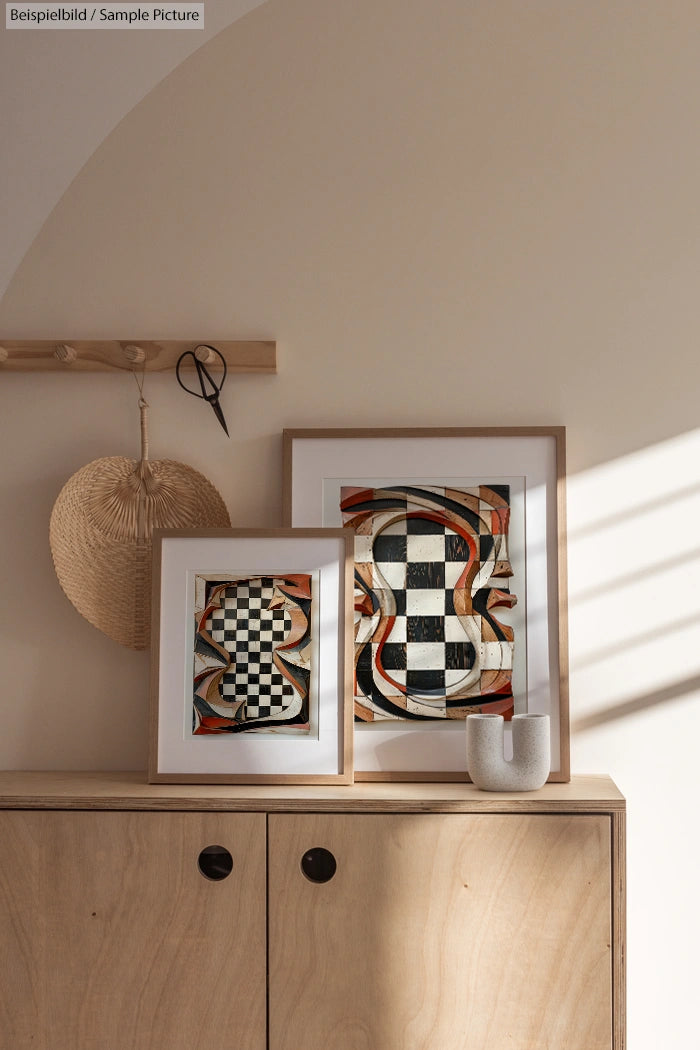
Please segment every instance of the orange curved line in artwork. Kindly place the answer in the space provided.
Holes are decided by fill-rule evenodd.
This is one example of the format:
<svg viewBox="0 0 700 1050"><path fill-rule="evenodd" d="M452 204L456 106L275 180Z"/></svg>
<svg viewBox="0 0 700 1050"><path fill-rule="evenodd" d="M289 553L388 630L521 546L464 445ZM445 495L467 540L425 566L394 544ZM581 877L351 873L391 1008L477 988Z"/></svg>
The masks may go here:
<svg viewBox="0 0 700 1050"><path fill-rule="evenodd" d="M291 621L291 628L290 633L284 643L278 644L275 651L282 651L289 650L296 647L299 642L309 633L309 619L303 609L296 605L288 607L286 611Z"/></svg>
<svg viewBox="0 0 700 1050"><path fill-rule="evenodd" d="M307 599L311 599L311 580L308 574L290 574L279 577L273 575L274 580L280 578L285 580L294 581L289 584L278 585L281 591L288 594L292 597Z"/></svg>
<svg viewBox="0 0 700 1050"><path fill-rule="evenodd" d="M206 635L204 628L208 618L214 610L221 608L221 595L228 587L233 586L240 581L229 581L222 584L211 593L208 604L200 616L197 626L198 633ZM217 647L217 643L212 640L211 644Z"/></svg>
<svg viewBox="0 0 700 1050"><path fill-rule="evenodd" d="M352 507L360 503L366 502L374 499L376 492L381 490L364 487L364 488L348 486L349 495L343 497L341 503L341 507L344 511L347 507ZM368 513L374 513L371 509ZM368 512L362 512L363 515Z"/></svg>
<svg viewBox="0 0 700 1050"><path fill-rule="evenodd" d="M510 687L511 683L511 675L510 670L496 669L490 669L482 672L482 694L489 694L501 692L505 688Z"/></svg>
<svg viewBox="0 0 700 1050"><path fill-rule="evenodd" d="M354 704L354 715L355 719L365 722L370 722L374 721L374 714L355 697Z"/></svg>
<svg viewBox="0 0 700 1050"><path fill-rule="evenodd" d="M202 634L208 633L204 629L206 625L206 621L214 610L221 607L220 602L210 602L203 611L197 623L197 633Z"/></svg>
<svg viewBox="0 0 700 1050"><path fill-rule="evenodd" d="M507 535L510 516L510 508L502 507L496 507L491 510L491 531L493 535Z"/></svg>
<svg viewBox="0 0 700 1050"><path fill-rule="evenodd" d="M352 528L356 535L371 535L374 531L374 518L378 517L379 513L383 513L387 515L394 515L384 522L379 532L383 531L394 523L403 521L405 517L405 513L397 512L391 508L382 508L382 512L374 511L364 511L359 513L351 519L347 520L344 524L343 528Z"/></svg>
<svg viewBox="0 0 700 1050"><path fill-rule="evenodd" d="M366 616L372 616L374 612L373 603L370 595L367 591L362 591L362 597L355 600L354 606L354 610L357 611Z"/></svg>
<svg viewBox="0 0 700 1050"><path fill-rule="evenodd" d="M471 584L478 571L476 541L472 533L465 529L453 513L446 510L444 516L428 512L422 513L409 513L406 517L426 518L440 524L444 524L445 519L450 519L450 528L468 543L469 558L453 589L453 601L456 615L461 618L470 614L473 610L471 594Z"/></svg>
<svg viewBox="0 0 700 1050"><path fill-rule="evenodd" d="M381 654L395 623L395 606L391 611L382 613L375 633L379 633L379 639L377 651L374 661L376 669L382 678L405 695L406 687L389 676L381 663ZM373 615L374 611L372 603L371 594L378 594L372 586L372 567L366 563L355 567L356 574L371 593L366 593L360 602L355 604L355 609L362 612L369 603L369 615ZM360 645L355 651L355 666L364 648L364 645ZM405 704L400 704L397 700L397 706L405 706ZM393 591L390 599L393 604ZM371 644L368 640L367 644Z"/></svg>
<svg viewBox="0 0 700 1050"><path fill-rule="evenodd" d="M344 516L353 513L352 524L359 522L365 523L366 519L375 517L382 513L396 513L396 520L402 520L408 515L400 508L401 500L407 500L414 506L425 507L429 512L435 505L435 501L428 496L421 496L417 491L403 496L390 488L380 488L375 490L369 489L363 490L351 498L344 498L341 502L341 510ZM465 494L458 500L453 500L478 515L478 500ZM355 507L364 502L376 502L382 500L393 502L399 506L368 507L352 511ZM440 505L440 514L456 513L449 508ZM346 526L351 521L346 521Z"/></svg>
<svg viewBox="0 0 700 1050"><path fill-rule="evenodd" d="M461 589L465 591L464 608L460 615L465 615L471 612L471 584L478 572L476 541L473 533L465 528L460 519L455 512L447 508L436 512L428 510L410 512L405 515L405 519L414 518L429 520L444 526L447 521L451 530L465 540L469 549L469 559L455 586L454 590ZM413 502L417 503L424 502L417 498L412 497Z"/></svg>
<svg viewBox="0 0 700 1050"><path fill-rule="evenodd" d="M228 734L229 728L231 724L231 719L218 716L210 716L198 714L198 725L195 731L196 735Z"/></svg>
<svg viewBox="0 0 700 1050"><path fill-rule="evenodd" d="M378 629L382 631L381 636L377 645L377 649L374 661L375 668L382 678L394 687L398 689L401 694L406 695L406 686L399 683L392 679L384 668L381 662L381 658L384 647L395 623L395 615L380 618Z"/></svg>
<svg viewBox="0 0 700 1050"><path fill-rule="evenodd" d="M480 497L450 488L444 490L446 497L467 509L486 522L493 537L507 535L510 516L510 507L500 496L487 486L479 486ZM388 489L356 489L351 496L344 498L341 504L341 509L346 517L357 504L385 497L389 499L395 498L397 494ZM373 520L379 512L375 507L356 511L352 518L345 521L345 526L353 528L358 535L371 534L373 530ZM413 512L404 517L431 517L429 509L434 505L429 496L423 497L413 491L410 495L410 502L414 505L426 507L427 514ZM431 518L436 521L450 521L454 527L462 520L452 508L440 507L440 517ZM497 571L497 575L513 575L508 563L503 561ZM479 507L480 499L493 504L487 515ZM392 520L401 520L405 515L399 514ZM391 508L380 508L389 514ZM460 528L456 527L452 530L460 533Z"/></svg>
<svg viewBox="0 0 700 1050"><path fill-rule="evenodd" d="M363 502L368 496L376 490L368 488L365 486L346 486L344 485L342 490L348 494L343 499L343 505L347 503L351 505L356 502Z"/></svg>
<svg viewBox="0 0 700 1050"><path fill-rule="evenodd" d="M473 534L466 530L455 513L447 509L445 511L435 512L427 509L423 511L413 511L405 514L401 513L395 515L389 520L385 522L381 529L377 531L376 536L380 535L394 523L412 518L429 520L444 526L445 522L449 521L451 530L462 537L468 544L471 558L459 580L466 578L469 567L476 561L476 544ZM345 527L353 527L356 533L361 535L373 533L372 524L368 517L377 517L377 511L369 511L348 521ZM359 525L354 525L357 520Z"/></svg>

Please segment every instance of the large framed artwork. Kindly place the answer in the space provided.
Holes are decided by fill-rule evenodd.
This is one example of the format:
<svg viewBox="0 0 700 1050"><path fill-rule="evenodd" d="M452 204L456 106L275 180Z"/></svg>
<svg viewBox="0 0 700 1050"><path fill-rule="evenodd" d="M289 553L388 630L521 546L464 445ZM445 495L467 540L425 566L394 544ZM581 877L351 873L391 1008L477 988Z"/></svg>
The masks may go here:
<svg viewBox="0 0 700 1050"><path fill-rule="evenodd" d="M354 764L356 780L454 780L466 777L465 718L471 713L499 713L506 719L506 758L512 744L508 725L513 713L546 713L551 717L551 781L569 780L569 752L565 534L565 430L559 426L526 428L290 430L284 432L285 523L298 527L344 527L354 534Z"/></svg>
<svg viewBox="0 0 700 1050"><path fill-rule="evenodd" d="M154 537L151 710L149 782L307 783L352 783L352 622L353 536L345 529L310 528L271 530L155 530Z"/></svg>

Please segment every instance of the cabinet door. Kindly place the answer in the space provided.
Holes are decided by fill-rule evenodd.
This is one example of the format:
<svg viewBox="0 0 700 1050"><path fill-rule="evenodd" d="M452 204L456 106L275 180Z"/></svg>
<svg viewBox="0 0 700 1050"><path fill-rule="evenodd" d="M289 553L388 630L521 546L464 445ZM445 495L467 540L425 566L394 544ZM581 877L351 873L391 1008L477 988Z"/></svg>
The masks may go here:
<svg viewBox="0 0 700 1050"><path fill-rule="evenodd" d="M263 1050L266 1045L266 942L265 909L266 850L265 815L131 812L0 812L0 1042L13 1050L186 1050ZM217 880L203 876L197 860L202 849L213 845L225 847L234 858L230 876Z"/></svg>
<svg viewBox="0 0 700 1050"><path fill-rule="evenodd" d="M514 1050L611 1050L611 905L610 824L607 816L491 815L278 815L269 817L270 1050ZM301 857L318 846L333 853L338 868L329 882L311 882L300 869Z"/></svg>

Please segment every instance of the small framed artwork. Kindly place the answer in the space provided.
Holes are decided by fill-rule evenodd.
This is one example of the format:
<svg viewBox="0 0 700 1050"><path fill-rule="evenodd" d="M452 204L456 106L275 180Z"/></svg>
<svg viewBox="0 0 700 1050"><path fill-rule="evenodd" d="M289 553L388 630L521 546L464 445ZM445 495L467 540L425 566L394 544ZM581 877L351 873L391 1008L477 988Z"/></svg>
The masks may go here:
<svg viewBox="0 0 700 1050"><path fill-rule="evenodd" d="M346 529L309 528L272 530L155 530L153 541L153 583L151 713L149 782L254 783L352 783L352 607L353 539Z"/></svg>
<svg viewBox="0 0 700 1050"><path fill-rule="evenodd" d="M284 432L285 519L294 527L345 527L354 534L354 615L353 638L354 766L356 780L458 780L466 776L465 719L470 713L492 713L504 716L506 758L512 745L509 727L513 713L543 713L551 716L551 781L569 780L569 752L565 524L565 433L562 427L525 428L290 430Z"/></svg>

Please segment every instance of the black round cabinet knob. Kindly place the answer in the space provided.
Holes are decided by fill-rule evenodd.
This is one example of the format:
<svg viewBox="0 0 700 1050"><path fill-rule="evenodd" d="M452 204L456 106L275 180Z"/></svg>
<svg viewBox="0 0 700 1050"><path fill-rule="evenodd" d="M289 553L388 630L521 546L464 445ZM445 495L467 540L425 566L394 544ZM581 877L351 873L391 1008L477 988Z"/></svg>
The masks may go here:
<svg viewBox="0 0 700 1050"><path fill-rule="evenodd" d="M205 878L215 881L223 880L230 875L233 867L233 859L231 854L225 847L218 845L210 845L201 850L198 859L198 866L201 873Z"/></svg>
<svg viewBox="0 0 700 1050"><path fill-rule="evenodd" d="M322 847L314 847L304 853L301 859L301 869L304 875L312 882L323 883L332 879L336 872L337 864L334 855L328 850Z"/></svg>

